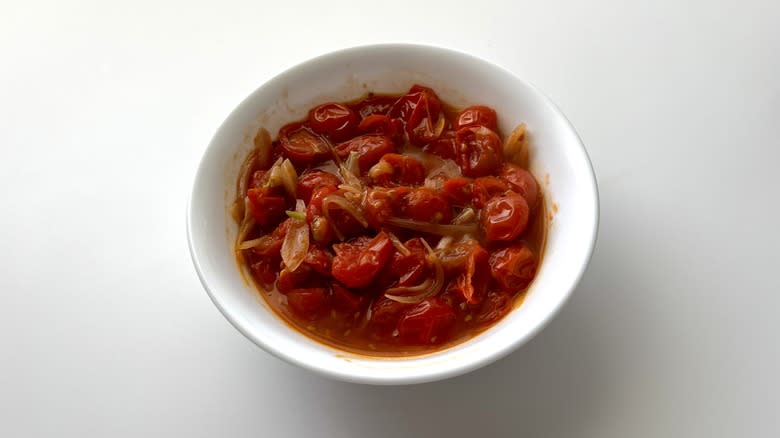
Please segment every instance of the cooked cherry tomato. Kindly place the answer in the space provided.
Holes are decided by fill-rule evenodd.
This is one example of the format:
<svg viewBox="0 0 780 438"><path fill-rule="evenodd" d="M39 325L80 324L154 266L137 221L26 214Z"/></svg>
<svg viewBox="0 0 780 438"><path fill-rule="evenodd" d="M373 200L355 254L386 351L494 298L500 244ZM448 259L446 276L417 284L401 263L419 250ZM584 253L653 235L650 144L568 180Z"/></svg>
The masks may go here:
<svg viewBox="0 0 780 438"><path fill-rule="evenodd" d="M250 265L251 272L256 281L262 286L267 288L272 287L276 280L277 273L279 269L279 262L270 257L263 257Z"/></svg>
<svg viewBox="0 0 780 438"><path fill-rule="evenodd" d="M456 177L447 179L443 184L442 191L452 204L463 206L468 205L472 200L472 180L467 178Z"/></svg>
<svg viewBox="0 0 780 438"><path fill-rule="evenodd" d="M314 319L321 314L327 299L327 288L307 288L305 289L299 289L291 290L287 295L287 300L289 307L296 316L305 319Z"/></svg>
<svg viewBox="0 0 780 438"><path fill-rule="evenodd" d="M501 140L495 132L483 126L469 127L462 128L456 132L455 141L456 159L464 175L473 177L486 176L494 172L499 165L503 162L503 150Z"/></svg>
<svg viewBox="0 0 780 438"><path fill-rule="evenodd" d="M480 217L482 228L488 241L511 241L520 236L527 227L529 216L529 208L527 203L523 197L513 191L508 191L503 194L490 199L485 205Z"/></svg>
<svg viewBox="0 0 780 438"><path fill-rule="evenodd" d="M490 258L490 265L492 276L503 289L513 293L517 292L526 288L535 277L538 263L537 257L527 246L522 243L518 243L514 245L497 251L492 254Z"/></svg>
<svg viewBox="0 0 780 438"><path fill-rule="evenodd" d="M439 223L448 223L452 217L452 210L448 200L441 192L427 187L420 187L412 190L402 199L401 206L401 213L407 217L419 221Z"/></svg>
<svg viewBox="0 0 780 438"><path fill-rule="evenodd" d="M306 214L312 235L315 241L322 243L326 243L334 239L335 235L327 219L324 215L322 208L322 200L329 195L338 191L337 187L331 185L327 185L315 188L306 207Z"/></svg>
<svg viewBox="0 0 780 438"><path fill-rule="evenodd" d="M321 138L316 135L308 128L301 123L293 123L285 126L281 129L279 135L281 148L284 156L288 158L297 166L307 166L327 158L329 154L327 146Z"/></svg>
<svg viewBox="0 0 780 438"><path fill-rule="evenodd" d="M264 257L269 256L273 256L280 257L280 250L285 236L291 224L292 219L288 218L280 223L274 230L272 233L260 237L261 241L259 245L253 247L251 250L253 254ZM278 270L278 261L276 267Z"/></svg>
<svg viewBox="0 0 780 438"><path fill-rule="evenodd" d="M464 127L479 126L484 126L493 131L497 131L497 116L495 110L486 106L476 105L467 108L458 113L453 124L453 128L457 130Z"/></svg>
<svg viewBox="0 0 780 438"><path fill-rule="evenodd" d="M309 250L304 259L303 263L311 268L318 273L323 276L329 277L331 272L331 263L332 255L324 248L318 245L310 245Z"/></svg>
<svg viewBox="0 0 780 438"><path fill-rule="evenodd" d="M389 238L384 232L380 232L372 239L363 235L350 242L332 245L336 255L332 262L332 276L349 288L359 288L367 286L371 283L390 258L394 249Z"/></svg>
<svg viewBox="0 0 780 438"><path fill-rule="evenodd" d="M285 294L295 289L305 287L311 278L314 272L310 266L302 264L294 271L290 271L286 269L280 270L276 284L277 290L282 293Z"/></svg>
<svg viewBox="0 0 780 438"><path fill-rule="evenodd" d="M490 324L502 318L511 310L513 299L511 295L504 291L489 291L475 317L475 322L479 324Z"/></svg>
<svg viewBox="0 0 780 438"><path fill-rule="evenodd" d="M406 311L398 323L398 332L401 339L408 342L418 344L432 344L441 343L448 339L448 335L456 320L456 315L452 308L437 298L430 298L421 302L411 309Z"/></svg>
<svg viewBox="0 0 780 438"><path fill-rule="evenodd" d="M404 255L399 252L394 253L390 266L391 272L397 280L397 286L413 286L419 284L424 281L424 277L429 274L426 261L426 249L421 238L413 238L405 241L404 246L409 250L410 254Z"/></svg>
<svg viewBox="0 0 780 438"><path fill-rule="evenodd" d="M285 216L285 212L287 205L286 200L281 196L275 195L271 189L259 188L255 188L247 190L247 195L249 199L250 212L257 223L261 228L266 229L277 226Z"/></svg>
<svg viewBox="0 0 780 438"><path fill-rule="evenodd" d="M317 188L327 186L337 187L342 182L339 178L331 173L316 169L315 169L305 173L301 176L299 178L296 191L297 198L301 199L307 204L310 202L313 191Z"/></svg>
<svg viewBox="0 0 780 438"><path fill-rule="evenodd" d="M403 123L397 119L391 119L382 114L374 114L366 117L361 121L358 127L358 131L362 133L376 133L385 135L393 139L396 144L400 144L403 140Z"/></svg>
<svg viewBox="0 0 780 438"><path fill-rule="evenodd" d="M529 171L521 167L511 163L505 163L501 169L500 177L509 184L510 188L521 195L525 199L528 204L532 211L538 203L538 185L536 181Z"/></svg>
<svg viewBox="0 0 780 438"><path fill-rule="evenodd" d="M451 130L445 130L437 139L427 144L423 149L424 151L438 156L442 158L455 160L457 157L456 136L456 132Z"/></svg>
<svg viewBox="0 0 780 438"><path fill-rule="evenodd" d="M486 202L495 196L503 193L508 190L508 185L502 180L496 177L490 176L486 177L480 177L475 180L472 187L473 205L478 208L483 208Z"/></svg>
<svg viewBox="0 0 780 438"><path fill-rule="evenodd" d="M309 115L309 123L313 131L326 135L334 141L340 141L345 140L353 136L356 132L359 123L357 114L351 109L344 105L336 103L327 103L314 108Z"/></svg>
<svg viewBox="0 0 780 438"><path fill-rule="evenodd" d="M366 134L354 138L338 145L335 149L337 154L343 159L347 159L351 152L354 151L358 153L358 160L360 171L365 172L372 166L378 162L384 154L395 152L395 146L391 138L385 135L375 134Z"/></svg>
<svg viewBox="0 0 780 438"><path fill-rule="evenodd" d="M371 306L370 323L378 328L390 329L390 332L384 333L385 336L389 336L391 331L395 328L401 315L404 310L412 308L413 305L398 302L381 295L375 299Z"/></svg>
<svg viewBox="0 0 780 438"><path fill-rule="evenodd" d="M393 153L384 155L378 163L369 171L369 176L375 184L383 186L402 185L409 186L422 184L425 179L425 167L416 159L409 156Z"/></svg>
<svg viewBox="0 0 780 438"><path fill-rule="evenodd" d="M333 307L339 311L351 313L358 311L361 309L366 300L365 296L354 293L345 287L337 283L331 283L331 299L333 303Z"/></svg>
<svg viewBox="0 0 780 438"><path fill-rule="evenodd" d="M490 278L489 271L490 267L488 263L489 257L487 251L478 244L473 244L467 253L465 267L455 281L454 288L463 298L468 304L475 304L480 302L487 291Z"/></svg>
<svg viewBox="0 0 780 438"><path fill-rule="evenodd" d="M364 119L372 115L386 115L398 98L393 96L381 96L373 95L363 100L353 108L360 114L361 119Z"/></svg>

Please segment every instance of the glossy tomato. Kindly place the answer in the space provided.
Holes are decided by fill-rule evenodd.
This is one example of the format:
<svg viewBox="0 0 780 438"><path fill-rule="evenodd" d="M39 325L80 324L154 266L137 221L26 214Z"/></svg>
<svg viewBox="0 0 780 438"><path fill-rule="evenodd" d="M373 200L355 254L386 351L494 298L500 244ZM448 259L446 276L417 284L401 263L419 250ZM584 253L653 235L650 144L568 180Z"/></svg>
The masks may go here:
<svg viewBox="0 0 780 438"><path fill-rule="evenodd" d="M495 132L483 126L461 128L456 132L455 139L456 160L462 171L463 175L474 177L491 175L503 161L503 149L501 140Z"/></svg>
<svg viewBox="0 0 780 438"><path fill-rule="evenodd" d="M537 269L538 261L537 257L527 246L522 243L518 243L509 247L501 249L493 253L490 258L490 268L493 277L496 281L503 289L513 293L525 289L535 277Z"/></svg>
<svg viewBox="0 0 780 438"><path fill-rule="evenodd" d="M529 208L527 203L523 197L513 191L508 191L501 195L494 197L487 202L480 216L481 226L488 241L512 241L519 237L525 230L527 226L529 217Z"/></svg>
<svg viewBox="0 0 780 438"><path fill-rule="evenodd" d="M334 141L341 141L350 138L355 134L359 122L357 114L351 109L344 105L337 103L327 103L316 107L309 113L309 123L312 130L318 133L326 135Z"/></svg>
<svg viewBox="0 0 780 438"><path fill-rule="evenodd" d="M372 238L362 236L350 242L332 245L336 254L332 262L332 276L349 288L361 288L369 285L392 256L393 247L389 238L383 231Z"/></svg>

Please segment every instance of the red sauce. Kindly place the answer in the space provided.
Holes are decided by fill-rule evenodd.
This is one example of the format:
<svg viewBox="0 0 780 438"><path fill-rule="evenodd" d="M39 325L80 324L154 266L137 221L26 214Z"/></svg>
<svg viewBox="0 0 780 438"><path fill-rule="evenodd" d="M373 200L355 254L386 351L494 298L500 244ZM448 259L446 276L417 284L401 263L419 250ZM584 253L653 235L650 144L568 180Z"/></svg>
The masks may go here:
<svg viewBox="0 0 780 438"><path fill-rule="evenodd" d="M545 225L541 188L528 170L506 161L495 110L482 105L457 111L442 103L433 90L416 84L406 94L394 96L369 95L360 101L324 104L312 109L306 119L283 126L272 143L254 150L244 163L236 205L249 207L241 223L245 231L236 245L237 254L270 306L286 321L306 335L344 350L371 355L403 355L427 353L460 342L495 324L520 302L535 276L544 245ZM308 235L308 244L286 237ZM299 265L291 271L284 261Z"/></svg>

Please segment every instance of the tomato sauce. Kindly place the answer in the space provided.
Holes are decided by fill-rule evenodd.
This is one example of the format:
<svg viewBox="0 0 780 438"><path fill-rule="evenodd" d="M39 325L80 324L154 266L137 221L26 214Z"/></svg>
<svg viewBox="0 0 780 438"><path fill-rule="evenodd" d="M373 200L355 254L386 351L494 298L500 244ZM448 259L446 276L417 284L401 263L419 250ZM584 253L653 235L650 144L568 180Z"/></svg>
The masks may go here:
<svg viewBox="0 0 780 438"><path fill-rule="evenodd" d="M417 84L403 95L369 95L355 102L331 102L313 108L306 119L282 126L275 141L258 143L243 164L233 211L240 228L236 246L237 259L250 275L268 304L288 323L310 337L343 350L370 355L390 356L422 354L462 342L496 323L521 302L535 276L544 248L546 227L542 189L526 168L512 162L514 157L528 156L522 125L504 141L498 131L495 111L481 104L458 111L443 103L432 89Z"/></svg>

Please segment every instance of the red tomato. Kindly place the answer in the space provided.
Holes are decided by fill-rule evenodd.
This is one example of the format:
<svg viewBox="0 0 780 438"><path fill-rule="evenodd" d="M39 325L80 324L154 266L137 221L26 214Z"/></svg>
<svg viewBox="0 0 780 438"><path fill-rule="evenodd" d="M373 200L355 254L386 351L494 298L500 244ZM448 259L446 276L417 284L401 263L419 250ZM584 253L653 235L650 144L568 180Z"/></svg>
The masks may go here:
<svg viewBox="0 0 780 438"><path fill-rule="evenodd" d="M489 257L487 251L476 243L470 247L466 257L465 267L455 281L454 286L454 290L460 294L467 303L471 304L475 304L481 301L487 290L490 278L489 271L490 267L488 261Z"/></svg>
<svg viewBox="0 0 780 438"><path fill-rule="evenodd" d="M457 155L456 140L456 132L451 130L445 130L437 139L427 144L423 149L425 151L446 159L451 159L455 160Z"/></svg>
<svg viewBox="0 0 780 438"><path fill-rule="evenodd" d="M405 312L398 324L398 330L400 338L406 342L421 344L432 344L441 343L447 339L450 331L454 324L456 319L456 315L452 308L437 298L430 298L421 302L411 309Z"/></svg>
<svg viewBox="0 0 780 438"><path fill-rule="evenodd" d="M397 97L389 96L370 96L357 104L354 108L359 114L362 119L364 119L372 115L385 115L395 103L398 99Z"/></svg>
<svg viewBox="0 0 780 438"><path fill-rule="evenodd" d="M441 223L448 223L452 217L452 210L448 200L442 193L431 188L423 187L412 189L402 200L401 205L401 213L410 218L419 221Z"/></svg>
<svg viewBox="0 0 780 438"><path fill-rule="evenodd" d="M361 288L370 284L390 258L394 247L385 232L381 232L372 239L366 236L359 237L350 242L332 245L336 255L332 262L332 276L348 287L353 288Z"/></svg>
<svg viewBox="0 0 780 438"><path fill-rule="evenodd" d="M263 257L258 261L249 265L253 276L258 283L264 287L270 288L276 280L277 272L279 268L279 262L274 260L272 257Z"/></svg>
<svg viewBox="0 0 780 438"><path fill-rule="evenodd" d="M372 166L378 162L384 154L395 152L395 146L391 138L385 135L375 134L366 134L354 138L338 145L335 149L337 154L343 159L347 159L351 152L354 151L358 153L358 160L360 171L365 172Z"/></svg>
<svg viewBox="0 0 780 438"><path fill-rule="evenodd" d="M327 299L327 288L307 288L305 289L299 289L291 290L287 295L287 301L290 308L295 315L301 318L310 320L314 319L321 314Z"/></svg>
<svg viewBox="0 0 780 438"><path fill-rule="evenodd" d="M310 245L309 250L304 259L303 263L308 266L321 275L329 277L331 269L331 256L328 251L317 245Z"/></svg>
<svg viewBox="0 0 780 438"><path fill-rule="evenodd" d="M279 224L272 233L260 237L261 243L250 250L256 255L264 257L269 256L273 256L280 257L280 250L284 239L291 223L291 219L288 218Z"/></svg>
<svg viewBox="0 0 780 438"><path fill-rule="evenodd" d="M394 252L390 267L391 272L397 280L397 286L413 286L421 283L428 272L427 267L426 258L427 252L421 238L413 238L406 241L403 245L410 251L410 255L404 255L399 252Z"/></svg>
<svg viewBox="0 0 780 438"><path fill-rule="evenodd" d="M507 184L502 180L496 177L490 176L486 177L480 177L475 180L472 187L473 205L478 208L483 208L486 202L495 196L503 193L508 190Z"/></svg>
<svg viewBox="0 0 780 438"><path fill-rule="evenodd" d="M337 187L329 185L318 187L314 189L309 202L306 207L306 214L314 241L322 243L326 243L336 238L327 219L324 217L322 209L322 200L327 196L338 191Z"/></svg>
<svg viewBox="0 0 780 438"><path fill-rule="evenodd" d="M342 182L339 178L331 173L316 169L314 169L301 175L298 181L296 190L297 198L301 199L308 204L315 189L326 186L336 187Z"/></svg>
<svg viewBox="0 0 780 438"><path fill-rule="evenodd" d="M511 163L505 163L501 169L500 178L507 182L511 189L521 195L527 202L532 211L537 204L539 195L538 185L531 173L521 167Z"/></svg>
<svg viewBox="0 0 780 438"><path fill-rule="evenodd" d="M500 250L493 253L490 258L490 268L493 277L503 289L513 293L525 289L534 278L537 270L538 260L535 254L526 246L522 243L518 243L514 245Z"/></svg>
<svg viewBox="0 0 780 438"><path fill-rule="evenodd" d="M484 126L494 131L497 131L497 116L495 110L486 106L477 105L469 107L463 110L456 115L453 128L457 130L463 127L480 126Z"/></svg>
<svg viewBox="0 0 780 438"><path fill-rule="evenodd" d="M451 178L445 180L442 189L444 195L450 200L452 204L463 206L468 205L472 199L472 180L467 178L459 177Z"/></svg>
<svg viewBox="0 0 780 438"><path fill-rule="evenodd" d="M360 310L366 300L365 296L356 294L345 287L337 283L331 283L331 289L332 293L331 298L334 309L344 312L353 313Z"/></svg>
<svg viewBox="0 0 780 438"><path fill-rule="evenodd" d="M283 294L285 294L294 289L304 287L306 286L313 274L313 270L309 265L301 264L296 270L291 272L286 269L282 269L280 270L276 284L277 290Z"/></svg>
<svg viewBox="0 0 780 438"><path fill-rule="evenodd" d="M403 142L403 123L397 119L391 119L382 114L374 114L366 117L361 121L358 127L358 131L362 133L376 133L385 135L392 138L394 142L399 143Z"/></svg>
<svg viewBox="0 0 780 438"><path fill-rule="evenodd" d="M406 126L406 132L410 142L416 145L421 146L437 139L442 132L437 132L436 126L441 112L441 103L434 91L430 88L418 85L414 85L407 94L400 98L387 113L389 117L403 120Z"/></svg>
<svg viewBox="0 0 780 438"><path fill-rule="evenodd" d="M285 212L287 204L285 200L282 196L275 195L270 189L260 188L255 188L247 190L247 195L249 199L250 212L255 220L261 228L266 229L277 226L285 216Z"/></svg>
<svg viewBox="0 0 780 438"><path fill-rule="evenodd" d="M384 186L401 185L409 186L422 184L425 179L425 167L416 159L409 156L392 153L383 156L378 164L370 171L369 176L375 184ZM387 173L383 167L387 167L391 172Z"/></svg>
<svg viewBox="0 0 780 438"><path fill-rule="evenodd" d="M341 104L335 103L327 103L314 108L309 114L309 123L312 130L318 133L327 135L334 141L341 141L351 137L355 134L358 124L358 116L353 110Z"/></svg>
<svg viewBox="0 0 780 438"><path fill-rule="evenodd" d="M529 208L527 203L523 197L514 192L508 191L489 200L482 211L480 217L481 225L488 241L513 241L524 232L528 224L529 212Z"/></svg>
<svg viewBox="0 0 780 438"><path fill-rule="evenodd" d="M389 328L394 328L396 325L403 311L412 307L413 305L397 302L382 295L374 300L371 306L371 310L370 321L372 325ZM386 333L388 336L390 333Z"/></svg>
<svg viewBox="0 0 780 438"><path fill-rule="evenodd" d="M476 315L475 322L479 324L488 324L493 323L501 319L511 310L513 299L509 293L502 291L489 291Z"/></svg>
<svg viewBox="0 0 780 438"><path fill-rule="evenodd" d="M393 206L393 201L389 191L378 189L373 189L369 188L364 203L364 209L367 221L375 229L381 229L385 221L390 217L394 215Z"/></svg>
<svg viewBox="0 0 780 438"><path fill-rule="evenodd" d="M455 141L456 159L464 175L474 177L491 175L503 161L503 149L501 140L495 132L483 126L469 127L462 128L456 132Z"/></svg>
<svg viewBox="0 0 780 438"><path fill-rule="evenodd" d="M299 122L286 125L280 129L279 134L280 144L283 155L288 158L297 166L307 166L324 159L329 156L328 148L324 141L303 124Z"/></svg>

